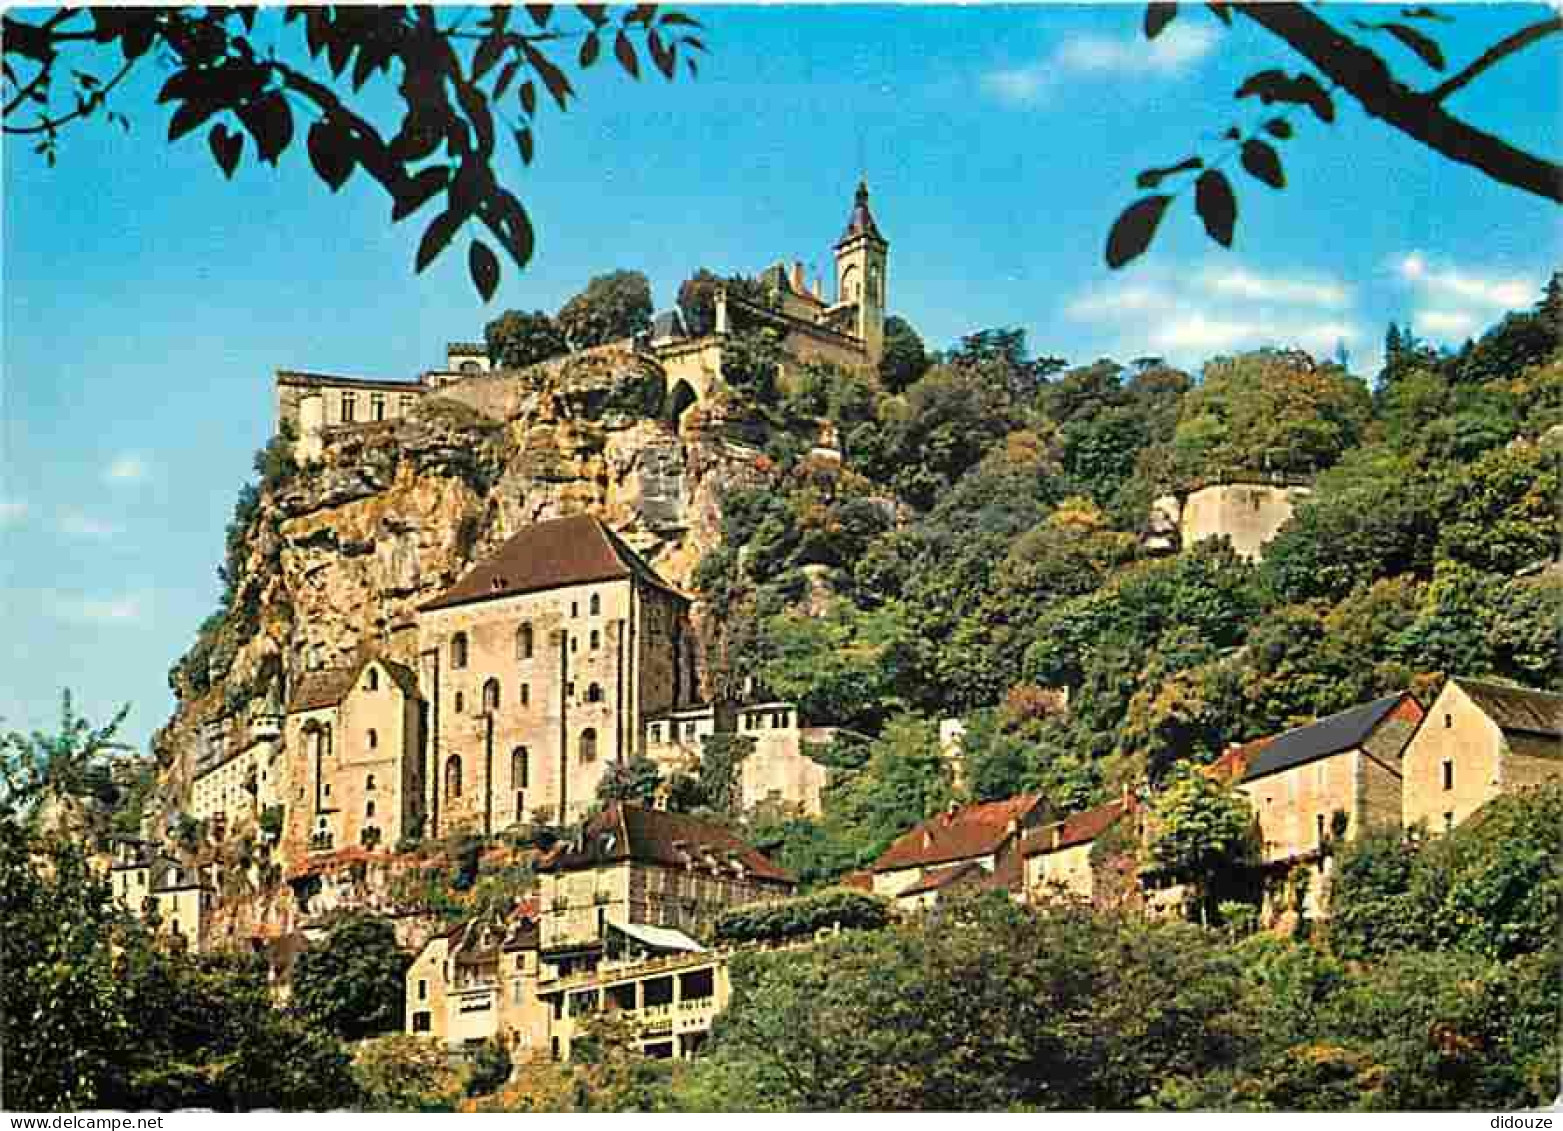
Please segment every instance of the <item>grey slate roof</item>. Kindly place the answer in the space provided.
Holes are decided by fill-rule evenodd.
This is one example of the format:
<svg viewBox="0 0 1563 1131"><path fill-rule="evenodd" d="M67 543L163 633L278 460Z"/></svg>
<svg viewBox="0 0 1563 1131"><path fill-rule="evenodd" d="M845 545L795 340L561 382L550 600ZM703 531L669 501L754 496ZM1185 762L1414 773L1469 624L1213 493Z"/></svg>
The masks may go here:
<svg viewBox="0 0 1563 1131"><path fill-rule="evenodd" d="M1402 692L1354 707L1276 736L1258 755L1249 766L1243 780L1249 781L1360 746L1403 699L1406 693Z"/></svg>
<svg viewBox="0 0 1563 1131"><path fill-rule="evenodd" d="M1503 732L1552 737L1563 735L1563 695L1538 690L1455 676L1453 681Z"/></svg>
<svg viewBox="0 0 1563 1131"><path fill-rule="evenodd" d="M679 339L686 337L686 332L679 310L671 309L657 314L653 320L652 327L652 338L656 341Z"/></svg>

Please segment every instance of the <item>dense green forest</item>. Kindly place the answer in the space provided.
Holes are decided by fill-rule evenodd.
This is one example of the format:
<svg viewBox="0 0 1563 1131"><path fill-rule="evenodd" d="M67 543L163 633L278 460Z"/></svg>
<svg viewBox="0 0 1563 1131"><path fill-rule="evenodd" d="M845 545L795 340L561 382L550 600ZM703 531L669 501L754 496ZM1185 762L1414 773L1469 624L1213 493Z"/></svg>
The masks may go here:
<svg viewBox="0 0 1563 1131"><path fill-rule="evenodd" d="M804 719L863 736L837 741L826 755L834 772L823 820L760 819L750 832L807 882L822 882L872 859L894 836L944 804L953 790L936 744L939 717L966 718L967 792L983 800L1037 788L1060 810L1084 806L1134 782L1160 783L1177 764L1209 762L1226 747L1404 688L1427 694L1444 674L1487 675L1557 690L1558 574L1540 567L1556 556L1563 385L1558 333L1563 284L1556 275L1534 309L1513 313L1457 352L1440 352L1391 325L1383 370L1371 382L1297 352L1264 351L1209 361L1197 379L1153 359L1065 368L1056 358L1030 359L1020 331L982 331L931 357L906 322L894 318L878 386L817 365L781 378L773 345L756 332L728 366L727 381L763 430L777 485L733 496L724 509L724 542L700 564L695 583L713 608L709 646L719 690L753 679L771 694L798 702ZM1153 497L1214 482L1308 482L1315 492L1254 565L1213 541L1169 557L1140 549ZM837 426L846 456L841 467L810 453L807 422L823 415Z"/></svg>

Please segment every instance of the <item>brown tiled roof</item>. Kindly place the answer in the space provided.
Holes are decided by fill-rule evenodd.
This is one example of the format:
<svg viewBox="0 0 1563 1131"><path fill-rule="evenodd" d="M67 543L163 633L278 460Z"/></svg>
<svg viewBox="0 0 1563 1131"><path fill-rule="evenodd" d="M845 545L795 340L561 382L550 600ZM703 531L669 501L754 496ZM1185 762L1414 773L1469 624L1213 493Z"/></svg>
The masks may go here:
<svg viewBox="0 0 1563 1131"><path fill-rule="evenodd" d="M1133 811L1135 802L1131 799L1121 799L1069 816L1063 821L1048 825L1030 834L1022 841L1021 854L1031 856L1064 849L1092 842L1114 825L1126 814Z"/></svg>
<svg viewBox="0 0 1563 1131"><path fill-rule="evenodd" d="M1563 695L1532 689L1455 676L1452 681L1486 714L1504 731L1552 737L1563 736Z"/></svg>
<svg viewBox="0 0 1563 1131"><path fill-rule="evenodd" d="M985 878L988 874L986 869L972 860L932 869L919 880L899 893L898 898L941 890L967 880L974 880Z"/></svg>
<svg viewBox="0 0 1563 1131"><path fill-rule="evenodd" d="M527 526L503 544L491 557L474 567L443 594L420 607L427 611L491 599L573 585L634 577L661 590L682 597L630 547L593 515L581 514Z"/></svg>
<svg viewBox="0 0 1563 1131"><path fill-rule="evenodd" d="M974 886L980 891L999 890L1017 894L1023 892L1024 880L1024 871L1022 858L1018 846L1000 855L995 867L991 873L985 873Z"/></svg>
<svg viewBox="0 0 1563 1131"><path fill-rule="evenodd" d="M1011 822L1023 823L1042 802L1040 794L1026 794L998 801L970 805L928 819L896 839L872 865L872 871L881 872L946 863L988 855L998 851L1009 837Z"/></svg>
<svg viewBox="0 0 1563 1131"><path fill-rule="evenodd" d="M836 886L869 892L873 891L873 882L872 871L868 869L861 869L846 874L838 880Z"/></svg>
<svg viewBox="0 0 1563 1131"><path fill-rule="evenodd" d="M384 668L392 682L409 698L420 698L415 674L406 666L370 653L362 656L352 665L305 674L295 687L287 708L290 714L339 705L346 696L365 667L374 662Z"/></svg>
<svg viewBox="0 0 1563 1131"><path fill-rule="evenodd" d="M613 804L590 820L577 841L559 846L536 866L539 871L574 871L627 860L683 868L692 858L697 868L703 866L702 846L725 864L730 858L741 863L748 875L780 883L793 884L794 878L724 827L685 815L619 802Z"/></svg>

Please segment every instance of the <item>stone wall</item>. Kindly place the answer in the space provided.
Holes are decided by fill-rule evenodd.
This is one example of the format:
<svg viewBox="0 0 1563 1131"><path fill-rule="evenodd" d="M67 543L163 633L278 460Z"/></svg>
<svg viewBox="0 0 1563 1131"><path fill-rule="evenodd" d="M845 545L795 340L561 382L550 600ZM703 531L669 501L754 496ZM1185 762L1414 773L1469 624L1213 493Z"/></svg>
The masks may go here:
<svg viewBox="0 0 1563 1131"><path fill-rule="evenodd" d="M1211 485L1182 496L1164 495L1153 502L1146 539L1148 549L1174 549L1174 539L1184 549L1209 538L1228 537L1238 555L1253 561L1262 557L1262 549L1291 517L1297 504L1311 495L1309 487L1250 484Z"/></svg>

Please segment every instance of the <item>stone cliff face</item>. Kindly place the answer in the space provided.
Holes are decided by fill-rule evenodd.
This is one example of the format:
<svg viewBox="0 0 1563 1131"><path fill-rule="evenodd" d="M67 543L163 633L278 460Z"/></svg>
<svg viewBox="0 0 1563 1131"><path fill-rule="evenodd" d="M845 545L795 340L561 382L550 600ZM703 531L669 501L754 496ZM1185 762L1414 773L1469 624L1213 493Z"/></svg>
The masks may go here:
<svg viewBox="0 0 1563 1131"><path fill-rule="evenodd" d="M285 691L308 669L345 664L359 649L372 647L416 669L415 611L526 524L571 513L593 512L618 531L674 585L686 586L699 559L720 537L722 498L732 487L763 482L766 464L757 451L722 439L721 405L696 405L673 424L661 418L660 376L655 363L621 345L523 372L478 376L426 397L410 418L328 430L321 457L262 491L244 540L229 610L170 675L181 704L156 741L162 771L164 811L171 814L187 790L211 720L230 718L229 734L243 734L246 719L280 709Z"/></svg>

